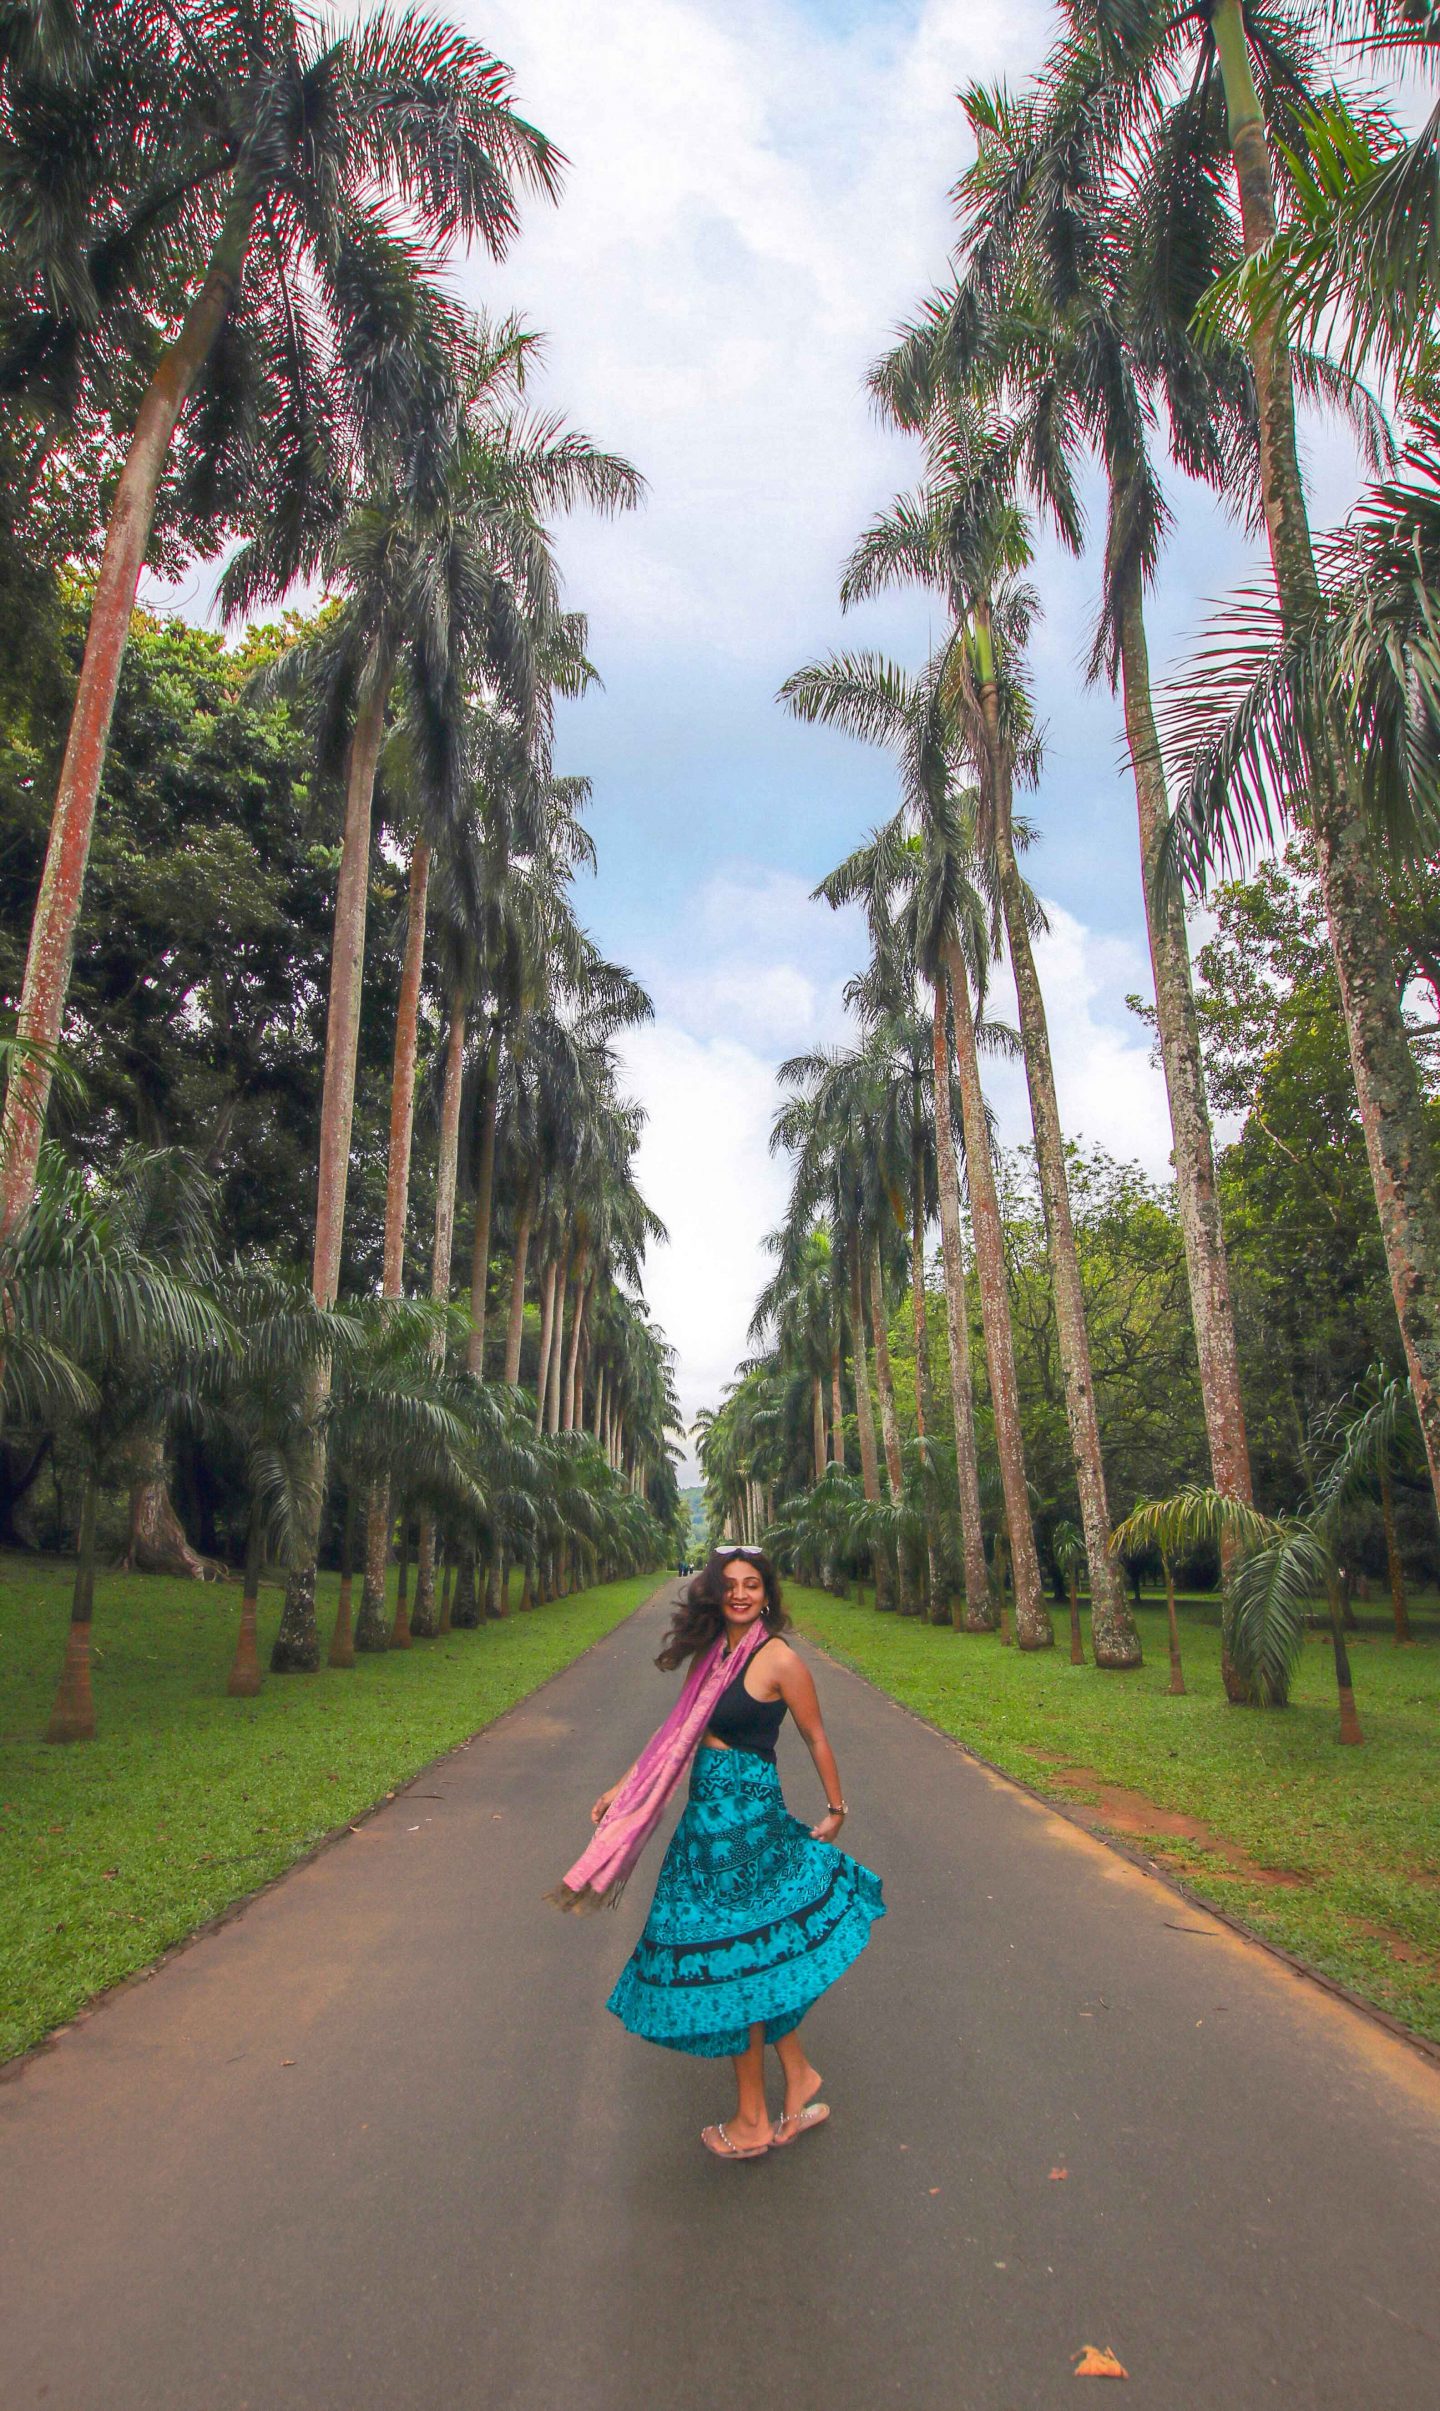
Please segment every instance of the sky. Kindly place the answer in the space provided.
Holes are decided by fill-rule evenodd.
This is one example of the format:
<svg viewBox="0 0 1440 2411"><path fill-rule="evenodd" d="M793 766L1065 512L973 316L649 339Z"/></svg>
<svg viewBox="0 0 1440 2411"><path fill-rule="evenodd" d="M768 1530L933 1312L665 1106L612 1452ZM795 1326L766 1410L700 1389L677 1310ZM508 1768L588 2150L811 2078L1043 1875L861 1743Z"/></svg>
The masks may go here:
<svg viewBox="0 0 1440 2411"><path fill-rule="evenodd" d="M492 312L515 310L549 338L536 399L638 464L650 486L644 510L621 521L572 520L559 537L569 603L586 611L604 691L563 710L560 765L592 776L599 871L578 899L592 932L648 985L656 1017L624 1046L627 1084L648 1110L638 1178L671 1236L647 1261L646 1296L678 1355L678 1390L687 1420L734 1376L788 1180L767 1146L781 1060L847 1034L841 988L865 954L859 919L811 901L814 883L892 808L885 757L790 720L773 699L788 672L842 644L873 644L917 665L937 629L924 597L896 597L841 616L837 575L861 527L919 472L915 444L876 423L864 391L865 368L944 269L952 229L947 193L970 154L956 92L973 79L1021 81L1043 56L1053 20L1035 0L539 0L459 0L463 21L515 70L517 104L570 158L561 206L532 205L507 262L472 257L459 271L467 297ZM1097 570L1042 543L1036 571L1045 606L1032 660L1049 745L1028 869L1051 921L1039 951L1068 1131L1166 1178L1169 1131L1149 1034L1124 1001L1150 992L1133 805L1114 700L1082 678ZM1153 662L1161 673L1251 561L1253 546L1207 496L1185 493L1150 613ZM1313 498L1321 518L1343 511L1356 477L1348 441L1321 426L1307 432ZM1001 1067L991 1083L1004 1140L1029 1137L1022 1073Z"/></svg>

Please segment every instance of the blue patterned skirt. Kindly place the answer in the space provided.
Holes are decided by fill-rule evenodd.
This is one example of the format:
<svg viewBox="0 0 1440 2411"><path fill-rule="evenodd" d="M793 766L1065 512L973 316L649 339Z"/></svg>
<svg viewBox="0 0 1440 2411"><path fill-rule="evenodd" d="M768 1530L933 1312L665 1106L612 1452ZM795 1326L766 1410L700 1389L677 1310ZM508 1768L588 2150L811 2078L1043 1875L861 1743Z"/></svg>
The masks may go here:
<svg viewBox="0 0 1440 2411"><path fill-rule="evenodd" d="M748 2045L751 2025L763 2021L768 2043L791 2031L865 1947L872 1923L885 1913L880 1878L832 1845L817 1840L785 1807L776 1766L753 1752L701 1746L692 1765L688 1801L663 1862L645 1928L607 2003L631 2033L697 2056L740 2055Z"/></svg>

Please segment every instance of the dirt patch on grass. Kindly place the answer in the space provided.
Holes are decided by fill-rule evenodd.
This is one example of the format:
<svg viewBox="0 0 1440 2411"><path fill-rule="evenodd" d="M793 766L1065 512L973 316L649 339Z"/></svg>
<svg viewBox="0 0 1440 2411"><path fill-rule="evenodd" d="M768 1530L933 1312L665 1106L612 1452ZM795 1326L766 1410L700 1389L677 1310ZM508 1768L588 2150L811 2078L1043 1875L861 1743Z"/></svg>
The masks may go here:
<svg viewBox="0 0 1440 2411"><path fill-rule="evenodd" d="M1201 1852L1218 1863L1202 1871L1208 1876L1223 1879L1242 1879L1267 1888L1298 1889L1310 1879L1291 1869L1261 1865L1240 1845L1214 1831L1201 1820L1160 1806L1141 1792L1109 1782L1093 1768L1068 1764L1038 1750L1028 1752L1043 1765L1044 1786L1092 1796L1074 1804L1084 1821L1105 1830L1133 1837L1160 1837L1189 1845L1189 1853ZM1172 1863L1177 1862L1190 1874L1199 1873L1192 1856L1160 1850L1155 1855Z"/></svg>
<svg viewBox="0 0 1440 2411"><path fill-rule="evenodd" d="M1440 1961L1436 1955L1384 1925L1367 1919L1351 1917L1348 1922L1357 1933L1381 1943L1391 1958L1401 1965L1421 1967L1436 1975L1440 1975Z"/></svg>

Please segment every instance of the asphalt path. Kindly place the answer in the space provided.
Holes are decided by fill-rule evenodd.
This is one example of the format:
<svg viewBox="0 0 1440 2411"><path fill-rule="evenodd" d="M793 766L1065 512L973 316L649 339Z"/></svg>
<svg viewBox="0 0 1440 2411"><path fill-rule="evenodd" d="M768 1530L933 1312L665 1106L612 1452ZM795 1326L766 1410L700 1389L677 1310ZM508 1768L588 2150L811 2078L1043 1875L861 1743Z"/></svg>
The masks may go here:
<svg viewBox="0 0 1440 2411"><path fill-rule="evenodd" d="M1126 2369L1134 2409L1429 2411L1440 2399L1440 2074L1422 2057L993 1774L842 1669L812 1656L852 1810L845 1843L884 1877L890 1914L806 2028L834 2113L827 2126L753 2164L720 2165L700 2149L698 2127L730 2106L730 2072L629 2038L602 2006L649 1902L658 1844L613 1916L562 1919L540 1899L584 1841L589 1800L624 1767L669 1702L672 1684L651 1669L667 1593L365 1823L140 1982L121 1990L0 2085L0 2401L8 2411L773 2411L1039 2411L1074 2402L1080 2348L1107 2347ZM780 1769L796 1813L820 1813L814 1770L790 1731Z"/></svg>

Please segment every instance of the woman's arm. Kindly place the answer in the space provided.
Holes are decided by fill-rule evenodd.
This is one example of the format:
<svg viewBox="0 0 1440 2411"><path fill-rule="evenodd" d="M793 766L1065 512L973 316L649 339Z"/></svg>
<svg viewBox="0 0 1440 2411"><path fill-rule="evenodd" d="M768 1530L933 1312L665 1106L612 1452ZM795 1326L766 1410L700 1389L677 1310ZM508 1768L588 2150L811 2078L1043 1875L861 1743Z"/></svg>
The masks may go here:
<svg viewBox="0 0 1440 2411"><path fill-rule="evenodd" d="M634 1771L634 1763L615 1784L601 1794L595 1802L590 1813L592 1825L598 1825L613 1801Z"/></svg>
<svg viewBox="0 0 1440 2411"><path fill-rule="evenodd" d="M778 1688L811 1755L825 1792L826 1814L811 1830L813 1838L835 1842L846 1814L836 1759L825 1731L814 1681L805 1664L787 1647L784 1661L778 1672Z"/></svg>
<svg viewBox="0 0 1440 2411"><path fill-rule="evenodd" d="M617 1782L599 1796L590 1813L592 1825L598 1825L613 1801L635 1770L638 1760L631 1765ZM687 1665L681 1686L681 1695L696 1673L699 1660L693 1657Z"/></svg>

